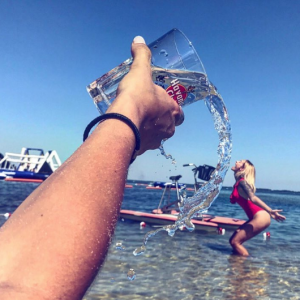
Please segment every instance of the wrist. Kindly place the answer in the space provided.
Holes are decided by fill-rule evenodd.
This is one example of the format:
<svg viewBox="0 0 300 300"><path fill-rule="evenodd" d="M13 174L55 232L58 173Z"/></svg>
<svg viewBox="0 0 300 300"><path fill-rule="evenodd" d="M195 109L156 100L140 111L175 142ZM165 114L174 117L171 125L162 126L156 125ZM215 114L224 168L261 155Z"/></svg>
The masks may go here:
<svg viewBox="0 0 300 300"><path fill-rule="evenodd" d="M129 96L125 97L125 95L122 95L122 102L117 100L120 96L119 94L111 106L108 109L106 113L116 113L121 114L128 118L134 123L136 127L140 130L141 126L142 126L143 118L142 114L139 108L132 100Z"/></svg>
<svg viewBox="0 0 300 300"><path fill-rule="evenodd" d="M133 135L135 140L135 145L133 153L131 157L130 164L135 160L137 152L140 150L141 142L140 134L138 129L132 121L128 118L122 114L118 113L107 113L97 117L86 127L83 138L84 142L87 138L91 129L97 124L101 123L105 120L104 128L108 126L109 130L114 130L108 135L112 138L115 134L121 134L118 139L119 145L121 140L125 138L124 142L128 142L127 137L128 133L131 139ZM110 122L117 123L111 128ZM103 131L103 126L100 126L98 130ZM97 127L95 132L98 132ZM116 128L120 127L119 130ZM132 148L132 146L129 147Z"/></svg>

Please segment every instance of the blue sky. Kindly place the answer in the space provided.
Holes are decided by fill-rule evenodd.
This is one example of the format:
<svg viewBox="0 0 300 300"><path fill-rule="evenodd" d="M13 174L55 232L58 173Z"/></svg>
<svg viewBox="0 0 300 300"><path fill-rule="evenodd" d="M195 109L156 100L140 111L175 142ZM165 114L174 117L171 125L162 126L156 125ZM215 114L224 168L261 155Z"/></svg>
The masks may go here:
<svg viewBox="0 0 300 300"><path fill-rule="evenodd" d="M230 116L233 135L232 165L237 160L245 158L253 161L257 170L257 187L262 188L299 190L300 120L299 116L300 106L300 37L300 2L295 0L286 1L230 0L224 1L208 0L183 2L178 0L153 1L82 1L23 1L1 0L0 8L0 152L20 152L22 147L35 147L47 150L55 149L64 162L80 145L84 128L98 113L86 90L87 85L129 57L131 40L137 35L142 35L148 44L174 27L180 29L189 37L201 58L210 79L217 87L225 102ZM158 180L168 180L169 176L182 174L182 182L193 182L191 168L182 168L183 163L216 165L218 137L214 129L212 120L203 102L199 102L185 108L185 123L176 129L175 136L166 143L166 151L172 154L177 162L176 166L161 156L158 150L150 151L135 162L129 173L129 179ZM231 185L235 182L230 170L223 184Z"/></svg>

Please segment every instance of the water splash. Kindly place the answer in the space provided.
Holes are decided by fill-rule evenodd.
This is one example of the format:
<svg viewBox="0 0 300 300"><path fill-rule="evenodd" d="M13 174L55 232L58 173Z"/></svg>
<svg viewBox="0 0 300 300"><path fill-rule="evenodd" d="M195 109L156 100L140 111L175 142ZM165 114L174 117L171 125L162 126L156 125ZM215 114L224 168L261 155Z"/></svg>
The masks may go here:
<svg viewBox="0 0 300 300"><path fill-rule="evenodd" d="M165 226L154 231L148 232L145 236L144 241L142 246L136 249L133 253L135 255L143 254L146 250L146 244L149 238L155 236L159 231L166 230L169 236L173 236L177 229L185 228L191 232L195 228L192 222L192 218L202 213L207 210L218 196L222 188L222 184L230 164L232 145L231 125L225 104L221 96L217 91L216 87L211 83L209 83L209 94L204 100L207 107L213 118L215 128L218 133L219 141L217 152L219 160L216 167L211 176L210 180L199 188L192 197L187 197L183 190L180 194L179 213L176 222L172 225ZM166 155L162 144L159 149L166 158L173 158L170 154Z"/></svg>
<svg viewBox="0 0 300 300"><path fill-rule="evenodd" d="M136 277L136 273L135 273L134 269L130 269L127 274L127 276L128 280L133 281Z"/></svg>
<svg viewBox="0 0 300 300"><path fill-rule="evenodd" d="M116 242L115 249L117 250L121 250L121 251L125 250L125 248L122 243L123 242L118 241L120 242Z"/></svg>
<svg viewBox="0 0 300 300"><path fill-rule="evenodd" d="M173 158L171 154L166 154L165 150L164 149L163 144L169 139L165 139L163 140L162 140L161 144L159 148L159 149L161 153L161 155L165 156L166 159L170 159L172 160L172 164L176 164L176 160Z"/></svg>
<svg viewBox="0 0 300 300"><path fill-rule="evenodd" d="M137 248L133 251L133 255L136 256L143 254L146 250L146 244L149 238L155 235L159 232L164 230L168 227L172 225L167 225L169 226L165 226L153 231L148 232L145 236L144 239L143 245L141 247Z"/></svg>

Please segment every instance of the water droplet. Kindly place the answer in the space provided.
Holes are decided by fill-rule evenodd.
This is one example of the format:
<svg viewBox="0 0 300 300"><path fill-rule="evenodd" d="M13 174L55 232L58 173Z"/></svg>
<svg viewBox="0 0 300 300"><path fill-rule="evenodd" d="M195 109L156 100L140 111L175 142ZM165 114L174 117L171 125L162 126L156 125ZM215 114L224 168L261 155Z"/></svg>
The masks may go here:
<svg viewBox="0 0 300 300"><path fill-rule="evenodd" d="M168 226L166 229L167 232L169 236L173 237L175 233L176 229L176 226L175 228L172 226Z"/></svg>
<svg viewBox="0 0 300 300"><path fill-rule="evenodd" d="M160 50L159 54L162 55L164 55L166 58L168 55L168 54L166 50L165 49L161 49L163 50Z"/></svg>
<svg viewBox="0 0 300 300"><path fill-rule="evenodd" d="M185 222L185 226L188 231L192 232L195 228L194 224L192 223L190 219L187 219Z"/></svg>
<svg viewBox="0 0 300 300"><path fill-rule="evenodd" d="M136 275L134 269L130 269L127 274L127 278L131 281L133 281L136 277Z"/></svg>
<svg viewBox="0 0 300 300"><path fill-rule="evenodd" d="M120 251L125 250L125 248L122 244L122 242L117 242L115 246L116 250L122 250Z"/></svg>
<svg viewBox="0 0 300 300"><path fill-rule="evenodd" d="M133 251L133 255L135 256L142 255L146 250L146 249L145 245L140 246L142 247L137 248Z"/></svg>
<svg viewBox="0 0 300 300"><path fill-rule="evenodd" d="M160 153L161 151L161 155L165 156L166 159L170 159L174 160L172 156L173 155L167 154L166 153L164 150L163 146L164 142L168 139L164 139L161 143L160 148L159 146Z"/></svg>

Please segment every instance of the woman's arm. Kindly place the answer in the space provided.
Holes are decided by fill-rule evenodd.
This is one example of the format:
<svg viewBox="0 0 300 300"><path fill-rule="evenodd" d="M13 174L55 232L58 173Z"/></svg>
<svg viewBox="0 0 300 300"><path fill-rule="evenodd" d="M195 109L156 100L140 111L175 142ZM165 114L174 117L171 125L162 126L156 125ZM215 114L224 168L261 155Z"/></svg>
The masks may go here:
<svg viewBox="0 0 300 300"><path fill-rule="evenodd" d="M72 300L81 299L92 282L105 258L118 217L130 160L135 147L136 140L131 128L121 121L112 119L101 123L77 151L24 201L0 230L0 289L1 299L43 300L68 299ZM141 134L141 149L139 153L158 147L162 139L174 135L175 127L183 121L182 111L161 87L154 85L151 78L150 51L141 39L136 39L132 46L133 62L131 70L120 84L117 97L109 111L123 114L134 122Z"/></svg>
<svg viewBox="0 0 300 300"><path fill-rule="evenodd" d="M271 216L273 218L277 221L281 221L285 220L285 217L284 216L279 214L278 212L280 212L283 210L273 210L263 201L257 196L253 193L251 186L248 184L246 180L241 180L239 184L240 191L242 196L246 199L248 199L258 206L267 211Z"/></svg>

